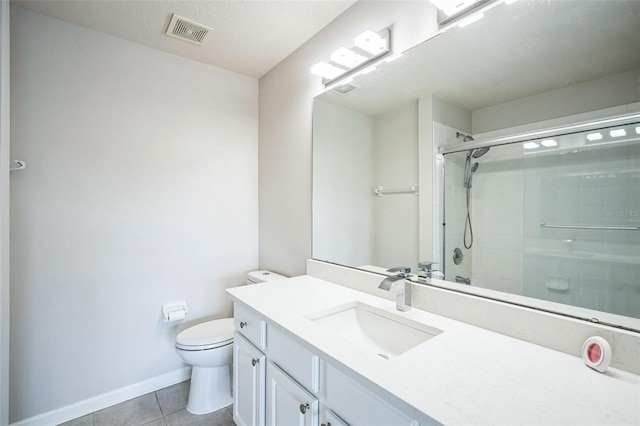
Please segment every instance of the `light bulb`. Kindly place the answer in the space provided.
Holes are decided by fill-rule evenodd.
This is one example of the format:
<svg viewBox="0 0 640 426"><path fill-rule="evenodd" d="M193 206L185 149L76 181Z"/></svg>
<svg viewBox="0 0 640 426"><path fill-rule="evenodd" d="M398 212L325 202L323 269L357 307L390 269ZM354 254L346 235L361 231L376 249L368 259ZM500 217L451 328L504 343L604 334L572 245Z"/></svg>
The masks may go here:
<svg viewBox="0 0 640 426"><path fill-rule="evenodd" d="M348 68L353 68L359 65L364 62L367 58L363 56L356 53L349 49L344 47L341 47L335 51L331 55L331 61L344 66Z"/></svg>
<svg viewBox="0 0 640 426"><path fill-rule="evenodd" d="M328 79L332 79L344 73L346 70L339 68L325 62L320 62L316 64L311 68L311 73L317 76Z"/></svg>
<svg viewBox="0 0 640 426"><path fill-rule="evenodd" d="M387 41L377 33L371 30L366 30L355 38L354 41L355 46L375 56L380 54L387 50Z"/></svg>

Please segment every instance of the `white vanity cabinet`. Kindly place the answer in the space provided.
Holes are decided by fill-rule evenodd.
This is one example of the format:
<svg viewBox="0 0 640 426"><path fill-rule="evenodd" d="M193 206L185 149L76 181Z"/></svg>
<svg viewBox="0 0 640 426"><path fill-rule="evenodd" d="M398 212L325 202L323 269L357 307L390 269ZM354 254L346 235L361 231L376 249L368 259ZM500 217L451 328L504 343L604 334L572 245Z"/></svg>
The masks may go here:
<svg viewBox="0 0 640 426"><path fill-rule="evenodd" d="M322 359L314 353L314 348L299 341L284 329L274 324L246 306L236 302L235 306L234 369L233 373L234 393L234 421L241 426L420 426L418 423L350 378L348 367L342 366L338 369L332 363Z"/></svg>
<svg viewBox="0 0 640 426"><path fill-rule="evenodd" d="M239 426L265 426L265 386L266 356L245 339L237 331L234 336L233 371L233 416L235 423Z"/></svg>
<svg viewBox="0 0 640 426"><path fill-rule="evenodd" d="M267 385L266 394L267 406L266 410L267 426L318 426L318 409L319 403L317 398L306 390L272 362L267 362L267 368L266 381Z"/></svg>

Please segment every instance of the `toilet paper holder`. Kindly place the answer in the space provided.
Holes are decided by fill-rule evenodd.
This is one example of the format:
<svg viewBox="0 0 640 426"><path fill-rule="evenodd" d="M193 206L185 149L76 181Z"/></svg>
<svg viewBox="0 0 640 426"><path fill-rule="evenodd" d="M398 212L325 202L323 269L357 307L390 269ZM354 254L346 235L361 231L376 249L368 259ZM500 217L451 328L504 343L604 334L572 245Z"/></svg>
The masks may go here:
<svg viewBox="0 0 640 426"><path fill-rule="evenodd" d="M165 304L162 305L162 314L163 322L168 322L184 320L186 317L188 312L185 300L180 302Z"/></svg>

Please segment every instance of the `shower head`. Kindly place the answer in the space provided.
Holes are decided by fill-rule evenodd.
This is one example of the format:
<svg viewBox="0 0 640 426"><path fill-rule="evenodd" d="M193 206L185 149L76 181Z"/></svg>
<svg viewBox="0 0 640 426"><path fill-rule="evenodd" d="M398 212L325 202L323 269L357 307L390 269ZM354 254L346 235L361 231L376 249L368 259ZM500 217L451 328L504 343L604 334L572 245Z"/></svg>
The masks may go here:
<svg viewBox="0 0 640 426"><path fill-rule="evenodd" d="M474 150L471 155L472 157L476 159L479 158L484 155L488 152L490 148L488 147L482 147L484 148L479 148Z"/></svg>
<svg viewBox="0 0 640 426"><path fill-rule="evenodd" d="M462 138L464 143L465 142L473 141L474 139L471 135L467 135L460 132L456 132L456 138L458 139Z"/></svg>
<svg viewBox="0 0 640 426"><path fill-rule="evenodd" d="M471 170L472 173L475 173L477 170L479 166L479 163L477 162L475 162L472 167Z"/></svg>

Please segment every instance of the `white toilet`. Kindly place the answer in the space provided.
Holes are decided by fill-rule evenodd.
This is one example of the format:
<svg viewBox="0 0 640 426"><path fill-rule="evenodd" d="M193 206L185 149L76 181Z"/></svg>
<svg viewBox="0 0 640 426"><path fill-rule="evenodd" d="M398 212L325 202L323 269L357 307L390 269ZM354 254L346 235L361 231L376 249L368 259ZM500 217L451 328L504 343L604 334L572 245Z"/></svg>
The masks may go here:
<svg viewBox="0 0 640 426"><path fill-rule="evenodd" d="M187 365L193 365L187 409L191 414L204 414L212 412L229 405L232 403L231 381L231 372L233 353L233 343L234 323L233 317L205 322L188 328L177 335L175 346L178 354ZM251 284L287 278L281 275L268 271L261 270L248 273L247 284Z"/></svg>

